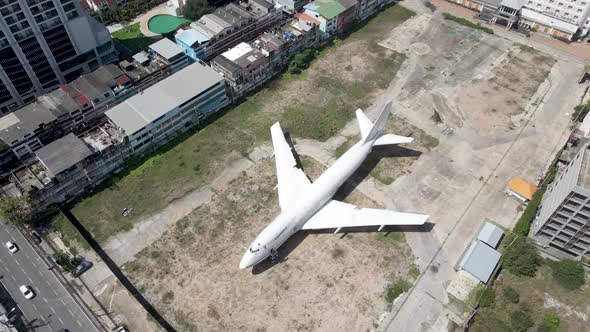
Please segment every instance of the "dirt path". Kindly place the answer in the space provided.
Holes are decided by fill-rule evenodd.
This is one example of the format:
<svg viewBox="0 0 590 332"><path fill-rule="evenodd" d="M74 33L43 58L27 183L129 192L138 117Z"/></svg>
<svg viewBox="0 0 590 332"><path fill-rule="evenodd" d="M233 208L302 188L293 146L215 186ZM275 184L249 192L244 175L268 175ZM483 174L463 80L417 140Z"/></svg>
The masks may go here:
<svg viewBox="0 0 590 332"><path fill-rule="evenodd" d="M109 239L105 245L104 248L118 265L122 265L129 261L133 260L136 254L160 238L165 231L173 224L177 221L185 217L192 211L202 205L209 203L214 192L222 189L243 172L252 166L253 162L248 159L244 158L236 161L231 164L209 185L203 188L196 190L173 202L161 211L146 218L140 222L136 223L130 231L118 234ZM257 159L264 155L256 155Z"/></svg>

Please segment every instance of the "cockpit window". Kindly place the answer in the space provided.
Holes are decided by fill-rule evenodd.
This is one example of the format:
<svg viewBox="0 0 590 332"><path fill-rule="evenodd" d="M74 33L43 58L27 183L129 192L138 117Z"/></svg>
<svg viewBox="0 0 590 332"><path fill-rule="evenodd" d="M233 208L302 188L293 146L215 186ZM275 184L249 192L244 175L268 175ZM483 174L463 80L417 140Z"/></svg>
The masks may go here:
<svg viewBox="0 0 590 332"><path fill-rule="evenodd" d="M257 248L256 249L252 249L255 247L255 244L251 244L253 245L249 248L249 250L251 253L255 253L259 251L260 243L256 244Z"/></svg>

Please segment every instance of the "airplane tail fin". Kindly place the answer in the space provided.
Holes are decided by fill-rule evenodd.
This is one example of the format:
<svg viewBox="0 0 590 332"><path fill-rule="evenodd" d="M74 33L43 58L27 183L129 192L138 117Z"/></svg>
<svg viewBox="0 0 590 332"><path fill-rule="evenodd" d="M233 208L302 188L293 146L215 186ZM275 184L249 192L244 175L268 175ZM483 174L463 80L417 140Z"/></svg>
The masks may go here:
<svg viewBox="0 0 590 332"><path fill-rule="evenodd" d="M408 143L411 142L414 138L389 134L383 135L383 130L391 111L392 103L390 99L384 107L381 113L374 124L373 124L359 108L356 112L356 115L360 130L363 142L367 142L376 139L373 145L382 145Z"/></svg>

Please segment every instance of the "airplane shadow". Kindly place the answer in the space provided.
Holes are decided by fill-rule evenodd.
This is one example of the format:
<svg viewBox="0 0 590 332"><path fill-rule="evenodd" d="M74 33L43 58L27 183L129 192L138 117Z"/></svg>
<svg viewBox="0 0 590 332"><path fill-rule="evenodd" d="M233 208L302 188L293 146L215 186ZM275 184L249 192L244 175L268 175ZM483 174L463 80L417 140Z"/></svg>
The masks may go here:
<svg viewBox="0 0 590 332"><path fill-rule="evenodd" d="M365 160L359 167L339 189L335 194L334 199L341 201L348 197L357 186L364 181L375 168L381 159L388 158L419 157L422 153L422 152L396 145L389 145L385 146L375 146Z"/></svg>
<svg viewBox="0 0 590 332"><path fill-rule="evenodd" d="M334 197L334 199L341 201L350 195L356 188L372 171L381 159L386 158L415 157L419 157L422 152L396 145L375 146L363 163L359 167L343 185L339 188ZM276 265L286 261L290 253L310 234L325 234L334 233L335 229L326 229L322 230L314 230L300 231L291 236L278 250L279 259L275 262L267 259L256 265L252 269L252 274L256 275L264 272ZM380 232L387 236L391 233L396 232L429 232L435 227L433 223L427 222L423 225L387 226ZM339 234L341 239L351 233L361 233L376 232L378 227L374 226L359 227L347 228ZM285 135L287 143L291 146L293 154L298 167L305 171L301 162L299 155L293 147L292 139L288 131Z"/></svg>

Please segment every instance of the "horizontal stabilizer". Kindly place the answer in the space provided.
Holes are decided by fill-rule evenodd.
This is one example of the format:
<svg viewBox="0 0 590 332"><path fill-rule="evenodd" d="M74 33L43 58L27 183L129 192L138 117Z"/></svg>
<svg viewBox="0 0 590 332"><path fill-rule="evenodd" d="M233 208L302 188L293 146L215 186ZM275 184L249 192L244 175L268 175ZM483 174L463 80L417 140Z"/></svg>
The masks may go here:
<svg viewBox="0 0 590 332"><path fill-rule="evenodd" d="M302 228L303 230L312 229L327 229L334 228L339 229L343 227L380 226L380 230L385 225L422 225L428 220L429 216L420 214L404 213L381 209L362 208L349 204L333 200L331 200L311 218Z"/></svg>
<svg viewBox="0 0 590 332"><path fill-rule="evenodd" d="M387 134L378 138L373 145L375 146L384 145L388 145L399 144L408 143L412 142L415 138L402 136L391 134Z"/></svg>

